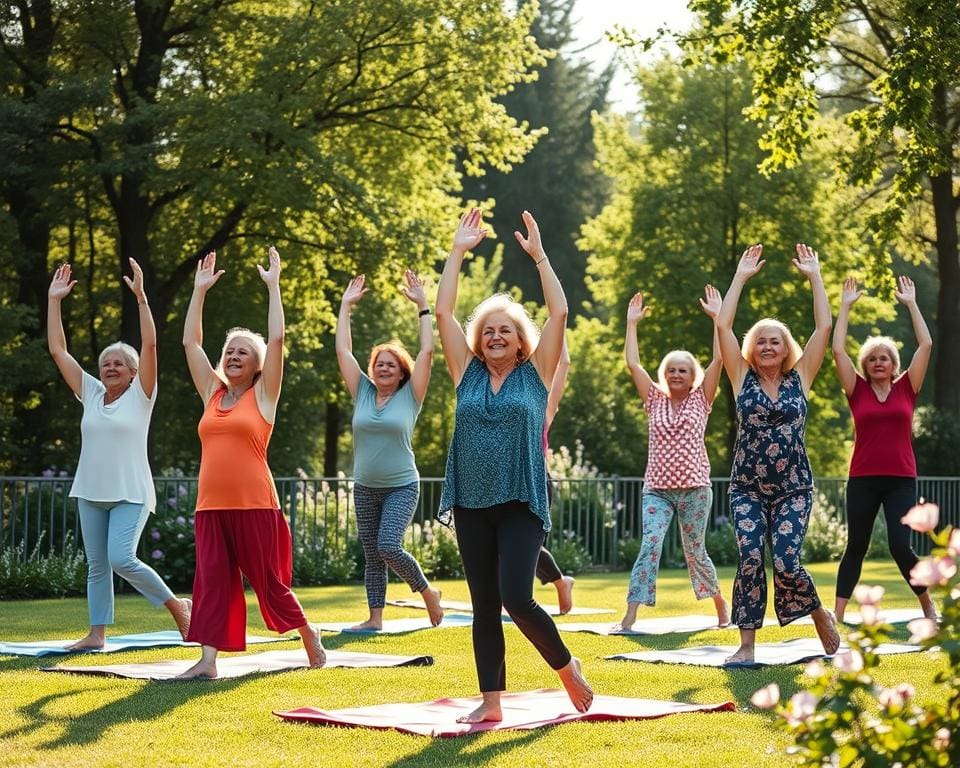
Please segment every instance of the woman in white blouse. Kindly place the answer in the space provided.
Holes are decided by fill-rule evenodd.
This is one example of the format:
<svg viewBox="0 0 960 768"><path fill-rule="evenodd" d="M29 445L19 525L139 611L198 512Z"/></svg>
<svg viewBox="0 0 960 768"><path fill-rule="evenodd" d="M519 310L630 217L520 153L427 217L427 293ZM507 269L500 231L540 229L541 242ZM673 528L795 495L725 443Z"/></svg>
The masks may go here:
<svg viewBox="0 0 960 768"><path fill-rule="evenodd" d="M68 351L62 323L61 302L75 286L69 263L57 268L48 291L48 348L66 383L83 405L81 425L81 452L70 496L77 498L83 543L88 564L87 592L90 627L89 634L69 647L74 650L98 649L104 647L106 626L114 622L113 572L122 576L155 606L166 606L184 638L190 623L191 600L177 598L155 571L136 557L137 545L150 513L156 509L155 489L147 457L147 433L156 396L157 374L156 331L144 291L142 270L133 258L129 260L134 278L122 277L138 300L142 346L139 354L129 345L116 341L99 354L99 380L85 372Z"/></svg>

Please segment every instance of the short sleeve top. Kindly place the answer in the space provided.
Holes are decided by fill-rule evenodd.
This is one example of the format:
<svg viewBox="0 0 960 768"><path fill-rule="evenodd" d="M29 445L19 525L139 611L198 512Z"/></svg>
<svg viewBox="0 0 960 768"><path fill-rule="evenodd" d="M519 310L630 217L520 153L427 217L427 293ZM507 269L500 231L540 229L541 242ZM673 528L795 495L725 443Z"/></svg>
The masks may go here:
<svg viewBox="0 0 960 768"><path fill-rule="evenodd" d="M705 445L705 432L711 404L707 402L702 386L696 386L674 409L670 397L656 386L651 384L645 407L648 415L648 459L644 481L645 485L655 489L680 489L710 486L710 468Z"/></svg>
<svg viewBox="0 0 960 768"><path fill-rule="evenodd" d="M376 404L377 388L366 375L360 374L352 423L354 450L354 480L362 485L375 488L387 488L403 486L418 481L419 476L412 447L412 433L422 405L416 401L409 381L395 392L381 409Z"/></svg>

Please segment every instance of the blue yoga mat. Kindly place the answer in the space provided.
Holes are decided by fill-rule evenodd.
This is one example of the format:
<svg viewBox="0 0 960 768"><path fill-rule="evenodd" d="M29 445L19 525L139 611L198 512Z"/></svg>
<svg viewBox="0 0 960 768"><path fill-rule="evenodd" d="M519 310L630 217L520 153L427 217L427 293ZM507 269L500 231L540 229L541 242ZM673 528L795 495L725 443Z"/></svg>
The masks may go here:
<svg viewBox="0 0 960 768"><path fill-rule="evenodd" d="M350 628L359 622L322 622L317 624L321 631L368 635L383 634L398 634L427 629L439 629L457 627L471 626L473 622L473 614L446 613L441 623L435 628L427 617L421 617L387 620L383 622L381 630L354 630Z"/></svg>
<svg viewBox="0 0 960 768"><path fill-rule="evenodd" d="M179 646L198 647L197 643L184 642L178 630L160 631L107 637L104 647L98 650L72 651L66 647L77 640L51 640L31 642L0 642L0 655L10 655L36 657L82 653L108 653L129 650L149 648ZM284 636L275 636L267 637L247 635L246 644L251 645L284 641L292 639Z"/></svg>

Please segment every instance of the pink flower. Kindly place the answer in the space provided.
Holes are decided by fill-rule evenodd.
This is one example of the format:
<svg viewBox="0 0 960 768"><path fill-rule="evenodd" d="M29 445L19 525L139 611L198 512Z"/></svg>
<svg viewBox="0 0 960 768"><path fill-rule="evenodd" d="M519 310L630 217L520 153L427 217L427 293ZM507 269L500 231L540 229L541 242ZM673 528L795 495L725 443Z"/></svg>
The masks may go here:
<svg viewBox="0 0 960 768"><path fill-rule="evenodd" d="M874 586L859 585L854 589L853 596L861 606L868 605L878 605L885 592L884 587L878 585Z"/></svg>
<svg viewBox="0 0 960 768"><path fill-rule="evenodd" d="M815 712L818 701L817 697L808 691L803 691L797 693L792 696L787 706L786 718L789 724L794 725L806 722Z"/></svg>
<svg viewBox="0 0 960 768"><path fill-rule="evenodd" d="M957 565L952 557L941 557L939 558L926 558L917 562L910 573L910 583L917 586L931 586L944 584L957 573Z"/></svg>
<svg viewBox="0 0 960 768"><path fill-rule="evenodd" d="M858 673L863 669L864 661L862 656L857 650L852 650L837 654L833 658L833 665L840 671L846 673Z"/></svg>
<svg viewBox="0 0 960 768"><path fill-rule="evenodd" d="M948 554L955 557L960 555L960 528L954 528L951 533L948 542L947 548Z"/></svg>
<svg viewBox="0 0 960 768"><path fill-rule="evenodd" d="M758 708L763 709L770 709L774 707L779 703L780 695L779 686L774 682L754 692L751 698L751 703Z"/></svg>
<svg viewBox="0 0 960 768"><path fill-rule="evenodd" d="M925 618L921 618L910 621L907 626L911 633L909 640L910 643L917 643L927 640L936 636L938 629L937 623L931 619Z"/></svg>
<svg viewBox="0 0 960 768"><path fill-rule="evenodd" d="M932 743L935 749L940 752L944 751L949 747L950 741L950 731L946 728L941 728L936 732Z"/></svg>
<svg viewBox="0 0 960 768"><path fill-rule="evenodd" d="M805 668L805 674L810 677L814 678L818 678L822 676L826 673L826 668L820 659L815 659L807 664Z"/></svg>
<svg viewBox="0 0 960 768"><path fill-rule="evenodd" d="M162 550L156 549L152 551L151 556L153 560L159 560L163 558L164 554Z"/></svg>
<svg viewBox="0 0 960 768"><path fill-rule="evenodd" d="M870 604L866 604L862 606L861 605L860 614L862 624L871 626L877 623L878 617L878 609L876 605Z"/></svg>
<svg viewBox="0 0 960 768"><path fill-rule="evenodd" d="M924 503L921 498L921 503L913 507L901 518L901 522L917 532L928 532L934 530L939 520L939 509L937 505L932 503Z"/></svg>

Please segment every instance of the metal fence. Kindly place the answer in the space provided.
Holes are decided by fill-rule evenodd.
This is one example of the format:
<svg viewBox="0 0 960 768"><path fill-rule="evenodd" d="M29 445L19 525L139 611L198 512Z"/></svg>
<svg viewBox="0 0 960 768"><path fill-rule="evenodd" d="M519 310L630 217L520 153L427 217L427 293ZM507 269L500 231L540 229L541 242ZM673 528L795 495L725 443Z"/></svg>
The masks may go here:
<svg viewBox="0 0 960 768"><path fill-rule="evenodd" d="M639 538L642 533L641 514L642 478L612 476L581 479L555 479L552 512L554 525L546 546L557 546L561 540L574 541L588 552L594 567L616 568L621 541ZM0 549L18 549L21 557L62 553L80 540L75 500L68 497L71 477L0 477ZM335 547L340 551L357 538L352 493L352 479L340 478L276 478L278 495L296 541ZM197 479L193 477L155 477L159 517L182 517L189 522L195 504ZM960 478L922 478L918 482L919 495L940 505L942 525L960 525ZM419 505L407 534L407 546L415 555L422 545L424 530L433 526L443 484L442 478L422 478ZM817 481L816 503L843 520L846 479L822 478ZM726 479L713 479L713 507L709 525L714 529L730 521ZM664 561L668 563L682 560L678 527L673 523L664 545ZM929 552L929 538L913 532L912 543L919 554ZM150 541L143 541L142 547L147 550Z"/></svg>

